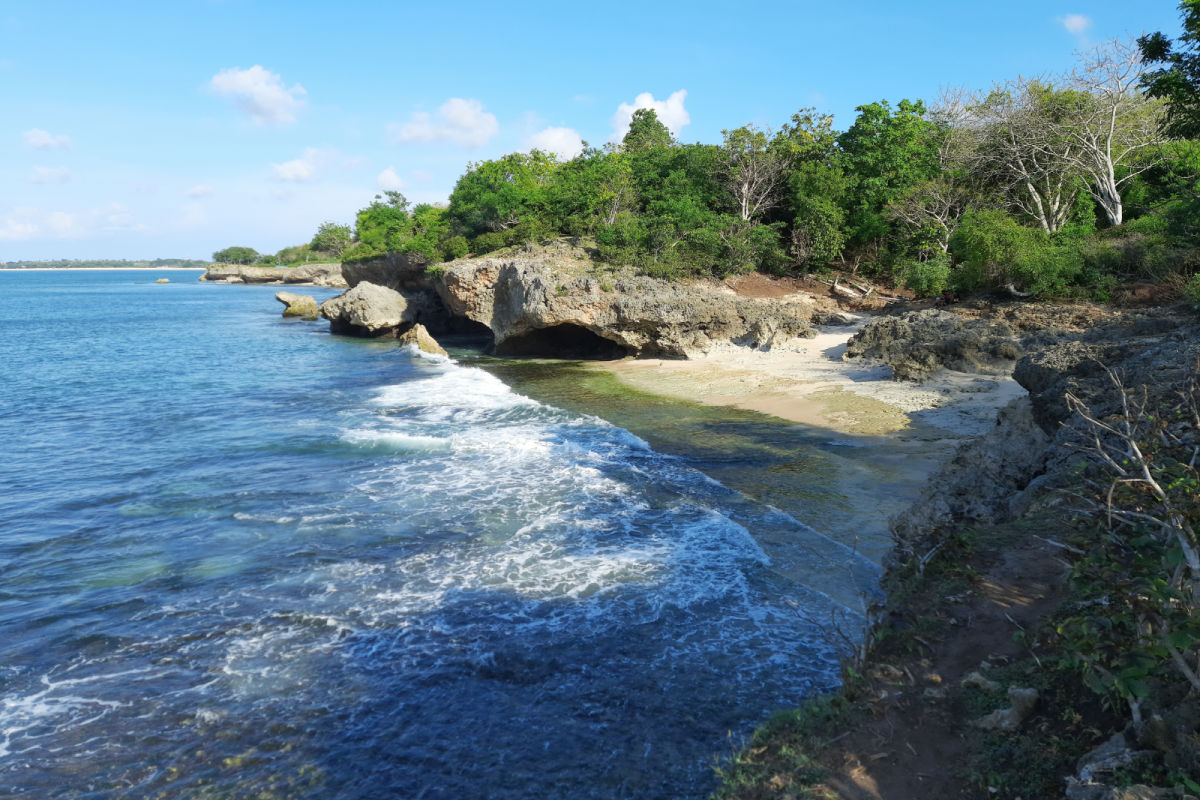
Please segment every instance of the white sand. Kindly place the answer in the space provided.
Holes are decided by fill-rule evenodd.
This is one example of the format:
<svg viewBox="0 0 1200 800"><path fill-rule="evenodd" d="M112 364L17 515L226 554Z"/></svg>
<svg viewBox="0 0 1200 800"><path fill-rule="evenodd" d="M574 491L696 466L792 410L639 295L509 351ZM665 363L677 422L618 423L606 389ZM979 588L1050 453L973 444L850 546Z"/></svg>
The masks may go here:
<svg viewBox="0 0 1200 800"><path fill-rule="evenodd" d="M925 438L977 436L993 424L998 409L1025 391L1009 377L968 374L943 370L922 385L892 380L889 366L843 358L847 342L865 320L860 318L850 325L823 327L815 339L794 339L785 350L761 352L731 345L702 357L688 360L627 360L602 364L627 385L646 392L718 405L730 405L849 434L878 435L906 433Z"/></svg>

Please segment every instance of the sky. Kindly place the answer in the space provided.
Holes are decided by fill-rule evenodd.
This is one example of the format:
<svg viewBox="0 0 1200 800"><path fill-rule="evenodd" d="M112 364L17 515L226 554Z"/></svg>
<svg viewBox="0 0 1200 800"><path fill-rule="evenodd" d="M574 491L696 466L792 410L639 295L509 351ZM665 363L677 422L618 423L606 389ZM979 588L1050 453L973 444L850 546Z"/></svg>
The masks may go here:
<svg viewBox="0 0 1200 800"><path fill-rule="evenodd" d="M853 124L856 106L879 100L934 99L947 87L985 88L1006 78L1066 72L1081 52L1106 40L1149 32L1180 33L1177 3L1160 0L1009 0L1005 3L864 1L662 2L426 2L183 0L164 2L0 0L0 262L60 258L208 258L217 249L237 245L267 253L308 241L323 220L352 224L356 212L382 190L400 189L413 202L444 202L468 164L537 146L569 158L584 140L595 147L618 138L634 109L652 106L680 141L719 143L722 131L750 123L777 128L804 106L833 115L839 131Z"/></svg>

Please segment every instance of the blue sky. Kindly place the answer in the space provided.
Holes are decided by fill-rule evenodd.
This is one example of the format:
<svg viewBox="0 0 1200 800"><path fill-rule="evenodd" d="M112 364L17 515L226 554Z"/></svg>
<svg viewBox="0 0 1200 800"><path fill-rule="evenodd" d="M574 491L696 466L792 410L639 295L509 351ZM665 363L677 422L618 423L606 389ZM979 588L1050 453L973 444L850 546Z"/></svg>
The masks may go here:
<svg viewBox="0 0 1200 800"><path fill-rule="evenodd" d="M173 0L169 2L2 0L0 12L0 259L206 257L221 247L244 244L265 253L306 241L324 219L349 223L380 188L398 188L414 201L444 201L467 164L537 145L568 152L582 139L598 146L613 137L634 107L654 104L682 141L718 142L722 130L750 123L777 127L803 106L833 113L839 130L853 123L855 106L881 99L934 98L943 86L982 88L1005 78L1067 70L1079 51L1107 39L1158 30L1177 35L1180 19L1175 1L865 2L657 3L653 2L545 3L268 2L248 0Z"/></svg>

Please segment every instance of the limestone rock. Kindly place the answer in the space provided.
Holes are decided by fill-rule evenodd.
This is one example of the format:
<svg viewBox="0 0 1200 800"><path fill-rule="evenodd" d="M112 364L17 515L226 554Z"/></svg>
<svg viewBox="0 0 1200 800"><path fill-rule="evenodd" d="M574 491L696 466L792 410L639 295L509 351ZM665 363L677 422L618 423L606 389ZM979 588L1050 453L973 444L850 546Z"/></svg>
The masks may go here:
<svg viewBox="0 0 1200 800"><path fill-rule="evenodd" d="M170 282L168 278L160 278L155 281L158 284L165 284Z"/></svg>
<svg viewBox="0 0 1200 800"><path fill-rule="evenodd" d="M299 284L338 288L342 288L348 286L342 275L342 265L335 263L318 263L292 267L274 267L219 264L208 267L199 280L213 282L263 284Z"/></svg>
<svg viewBox="0 0 1200 800"><path fill-rule="evenodd" d="M320 314L330 321L332 333L373 338L395 336L414 321L414 314L406 297L395 290L363 282L334 298L325 301L320 307Z"/></svg>
<svg viewBox="0 0 1200 800"><path fill-rule="evenodd" d="M1033 712L1037 704L1039 696L1037 690L1030 688L1009 687L1008 693L1010 708L997 710L974 721L973 725L985 730L996 730L1008 732L1017 730L1020 726Z"/></svg>
<svg viewBox="0 0 1200 800"><path fill-rule="evenodd" d="M726 344L767 351L816 334L809 321L818 303L806 295L766 298L746 298L714 281L666 281L639 275L625 268L597 275L593 263L565 248L505 256L463 259L445 264L434 285L450 313L487 326L492 332L498 354L598 358L632 356L692 357Z"/></svg>
<svg viewBox="0 0 1200 800"><path fill-rule="evenodd" d="M961 680L960 685L965 688L976 688L986 690L992 690L998 688L998 684L982 675L979 671L973 671Z"/></svg>
<svg viewBox="0 0 1200 800"><path fill-rule="evenodd" d="M1022 352L1020 342L1012 328L1002 321L968 319L942 310L922 310L894 316L876 318L868 322L847 344L846 358L877 358L892 367L894 377L898 380L923 381L942 367L964 372L993 374L1010 372Z"/></svg>
<svg viewBox="0 0 1200 800"><path fill-rule="evenodd" d="M306 319L316 319L318 314L318 306L314 297L307 295L300 295L285 291L275 293L275 299L285 305L282 316L286 317L297 316Z"/></svg>
<svg viewBox="0 0 1200 800"><path fill-rule="evenodd" d="M427 353L445 356L449 355L442 347L429 333L423 324L416 324L410 329L399 335L396 340L401 344L408 345L410 344Z"/></svg>

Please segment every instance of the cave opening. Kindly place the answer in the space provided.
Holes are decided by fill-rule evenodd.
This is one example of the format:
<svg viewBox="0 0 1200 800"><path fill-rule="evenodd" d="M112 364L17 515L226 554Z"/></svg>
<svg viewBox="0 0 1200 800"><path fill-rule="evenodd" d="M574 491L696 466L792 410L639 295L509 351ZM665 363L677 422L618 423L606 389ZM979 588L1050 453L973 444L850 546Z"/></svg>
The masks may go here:
<svg viewBox="0 0 1200 800"><path fill-rule="evenodd" d="M579 325L565 323L559 325L535 329L506 339L496 346L496 354L504 356L523 356L587 360L615 360L631 355L627 349Z"/></svg>

